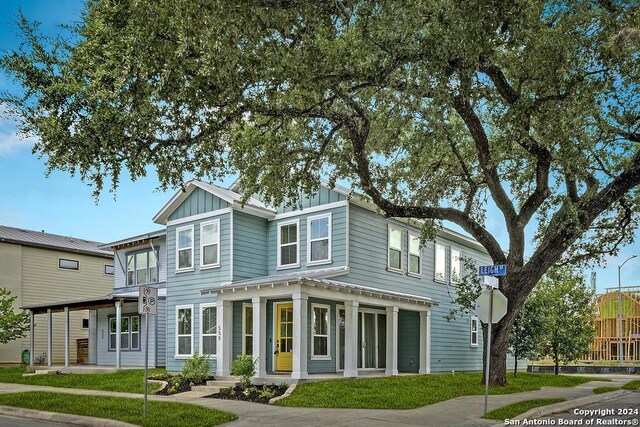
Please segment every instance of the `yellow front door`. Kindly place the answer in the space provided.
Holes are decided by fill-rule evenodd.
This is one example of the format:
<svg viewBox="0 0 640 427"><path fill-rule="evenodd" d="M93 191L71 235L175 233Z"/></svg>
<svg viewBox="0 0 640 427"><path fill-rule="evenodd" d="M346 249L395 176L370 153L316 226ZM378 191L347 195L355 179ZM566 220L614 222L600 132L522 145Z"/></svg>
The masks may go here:
<svg viewBox="0 0 640 427"><path fill-rule="evenodd" d="M277 328L276 355L276 371L292 371L293 333L293 306L292 302L287 304L277 304Z"/></svg>

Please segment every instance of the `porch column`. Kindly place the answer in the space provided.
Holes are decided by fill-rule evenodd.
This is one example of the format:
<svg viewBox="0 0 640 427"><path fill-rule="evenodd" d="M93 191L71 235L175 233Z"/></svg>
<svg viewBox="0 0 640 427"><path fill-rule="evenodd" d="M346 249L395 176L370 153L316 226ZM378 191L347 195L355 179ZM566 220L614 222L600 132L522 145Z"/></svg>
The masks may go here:
<svg viewBox="0 0 640 427"><path fill-rule="evenodd" d="M218 300L216 304L217 324L218 341L217 346L217 362L216 375L221 376L229 376L231 371L232 345L232 301L222 301Z"/></svg>
<svg viewBox="0 0 640 427"><path fill-rule="evenodd" d="M70 337L69 322L69 309L68 307L64 307L64 323L65 345L65 367L69 367L69 341Z"/></svg>
<svg viewBox="0 0 640 427"><path fill-rule="evenodd" d="M88 355L89 359L88 361L90 365L98 364L97 357L97 341L98 333L97 310L89 310L89 322L88 345Z"/></svg>
<svg viewBox="0 0 640 427"><path fill-rule="evenodd" d="M308 378L307 365L307 350L308 346L307 335L308 311L308 295L302 292L298 292L293 295L293 357L292 364L293 362L292 378L297 379L303 379Z"/></svg>
<svg viewBox="0 0 640 427"><path fill-rule="evenodd" d="M120 300L115 302L116 312L116 368L119 369L121 368L121 310L122 304Z"/></svg>
<svg viewBox="0 0 640 427"><path fill-rule="evenodd" d="M345 362L344 377L358 377L357 363L358 349L360 344L358 341L358 311L359 301L348 300L344 302L345 308Z"/></svg>
<svg viewBox="0 0 640 427"><path fill-rule="evenodd" d="M266 298L262 297L252 297L253 319L253 357L257 360L256 365L256 374L258 378L266 378Z"/></svg>
<svg viewBox="0 0 640 427"><path fill-rule="evenodd" d="M386 306L386 340L387 344L386 351L386 366L385 375L391 375L395 376L398 375L398 314L399 310L397 306Z"/></svg>
<svg viewBox="0 0 640 427"><path fill-rule="evenodd" d="M431 328L431 313L430 309L427 311L420 311L420 345L419 349L420 353L419 360L419 374L430 374L430 356Z"/></svg>
<svg viewBox="0 0 640 427"><path fill-rule="evenodd" d="M48 338L47 343L47 366L50 368L52 365L52 335L53 331L52 322L52 313L51 308L47 309L47 322L48 320L47 329L47 334Z"/></svg>
<svg viewBox="0 0 640 427"><path fill-rule="evenodd" d="M30 312L30 360L29 362L30 366L34 366L34 362L35 340L35 328L34 313L31 309Z"/></svg>

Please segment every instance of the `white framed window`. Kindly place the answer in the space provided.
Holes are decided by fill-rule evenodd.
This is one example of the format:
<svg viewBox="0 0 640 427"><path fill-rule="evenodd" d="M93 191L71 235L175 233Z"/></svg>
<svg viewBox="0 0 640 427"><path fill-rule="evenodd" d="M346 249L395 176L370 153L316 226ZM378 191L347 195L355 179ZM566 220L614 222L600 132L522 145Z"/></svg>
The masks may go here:
<svg viewBox="0 0 640 427"><path fill-rule="evenodd" d="M446 282L446 249L445 245L436 242L435 247L435 270L434 279L437 281Z"/></svg>
<svg viewBox="0 0 640 427"><path fill-rule="evenodd" d="M422 271L422 260L420 244L420 237L417 235L410 232L408 234L409 247L408 256L408 273L415 275L421 275Z"/></svg>
<svg viewBox="0 0 640 427"><path fill-rule="evenodd" d="M146 250L130 253L126 255L127 273L127 286L135 286L158 282L158 274L157 250L147 249Z"/></svg>
<svg viewBox="0 0 640 427"><path fill-rule="evenodd" d="M116 317L110 317L109 320L109 344L108 349L111 350L115 350L116 348L116 340L117 328Z"/></svg>
<svg viewBox="0 0 640 427"><path fill-rule="evenodd" d="M243 321L242 326L243 342L242 353L244 354L253 355L253 308L252 304L248 303L243 303Z"/></svg>
<svg viewBox="0 0 640 427"><path fill-rule="evenodd" d="M310 217L307 220L307 265L321 264L331 262L331 228L332 218L331 213Z"/></svg>
<svg viewBox="0 0 640 427"><path fill-rule="evenodd" d="M277 259L277 264L278 268L292 268L299 267L299 221L297 218L296 220L279 223L277 233L277 244L278 248Z"/></svg>
<svg viewBox="0 0 640 427"><path fill-rule="evenodd" d="M140 319L139 315L123 315L121 318L120 332L121 350L140 350ZM117 320L115 316L109 316L109 337L108 350L115 351L116 347L117 331ZM88 318L86 322L88 327Z"/></svg>
<svg viewBox="0 0 640 427"><path fill-rule="evenodd" d="M176 307L176 345L175 354L176 358L192 356L193 352L193 305L180 305Z"/></svg>
<svg viewBox="0 0 640 427"><path fill-rule="evenodd" d="M330 359L330 332L329 324L330 306L318 304L311 304L312 316L312 358L317 359Z"/></svg>
<svg viewBox="0 0 640 427"><path fill-rule="evenodd" d="M388 228L388 268L392 270L401 270L402 254L402 230L399 228L389 223Z"/></svg>
<svg viewBox="0 0 640 427"><path fill-rule="evenodd" d="M205 222L200 225L200 268L206 268L219 267L220 265L219 257L220 239L220 220L216 218L216 220Z"/></svg>
<svg viewBox="0 0 640 427"><path fill-rule="evenodd" d="M79 261L75 260L59 258L58 261L58 269L75 270L79 270Z"/></svg>
<svg viewBox="0 0 640 427"><path fill-rule="evenodd" d="M200 350L201 354L206 354L212 356L217 356L217 308L215 303L200 304L201 323L200 346Z"/></svg>
<svg viewBox="0 0 640 427"><path fill-rule="evenodd" d="M192 270L194 262L194 228L192 224L191 226L182 227L176 229L176 271Z"/></svg>
<svg viewBox="0 0 640 427"><path fill-rule="evenodd" d="M479 346L478 345L479 324L479 320L478 317L474 316L472 316L470 320L470 346L475 347Z"/></svg>
<svg viewBox="0 0 640 427"><path fill-rule="evenodd" d="M460 250L455 248L451 248L451 254L450 281L455 284L461 283L462 271L462 255Z"/></svg>

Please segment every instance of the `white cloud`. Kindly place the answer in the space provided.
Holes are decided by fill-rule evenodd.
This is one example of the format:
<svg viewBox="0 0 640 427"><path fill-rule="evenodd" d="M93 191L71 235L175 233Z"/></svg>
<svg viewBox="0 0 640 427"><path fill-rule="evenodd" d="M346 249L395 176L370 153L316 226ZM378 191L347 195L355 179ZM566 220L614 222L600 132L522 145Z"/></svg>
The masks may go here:
<svg viewBox="0 0 640 427"><path fill-rule="evenodd" d="M20 150L32 148L36 141L34 137L25 138L18 134L17 127L17 121L15 118L11 117L6 108L0 103L0 157L8 156Z"/></svg>

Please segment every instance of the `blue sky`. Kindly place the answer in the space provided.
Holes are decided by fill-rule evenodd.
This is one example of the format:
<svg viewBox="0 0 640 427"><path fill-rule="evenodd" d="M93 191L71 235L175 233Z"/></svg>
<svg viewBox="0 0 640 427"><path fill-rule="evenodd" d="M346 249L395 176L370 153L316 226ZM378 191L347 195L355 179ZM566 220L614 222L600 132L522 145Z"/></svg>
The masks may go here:
<svg viewBox="0 0 640 427"><path fill-rule="evenodd" d="M3 116L0 104L0 224L107 242L161 228L152 222L152 218L174 193L156 192L157 180L153 174L133 182L123 176L115 200L112 194L105 192L97 203L92 197L90 188L76 178L60 172L54 172L46 179L44 161L31 153L32 141L20 139L16 134L15 121ZM83 0L2 0L2 14L0 18L0 50L4 51L17 46L16 28L12 23L20 6L28 19L40 21L44 32L53 34L60 24L80 20L83 4ZM620 256L608 259L606 268L596 268L598 290L617 285L617 264L633 254L640 254L640 245L636 244L621 249ZM627 263L621 272L623 286L640 285L640 257ZM494 208L489 208L487 224L506 249L507 236L503 229L501 214ZM11 87L5 76L0 75L0 91ZM219 184L227 185L231 182L230 178Z"/></svg>

